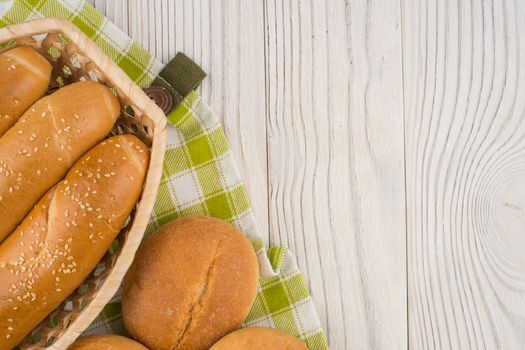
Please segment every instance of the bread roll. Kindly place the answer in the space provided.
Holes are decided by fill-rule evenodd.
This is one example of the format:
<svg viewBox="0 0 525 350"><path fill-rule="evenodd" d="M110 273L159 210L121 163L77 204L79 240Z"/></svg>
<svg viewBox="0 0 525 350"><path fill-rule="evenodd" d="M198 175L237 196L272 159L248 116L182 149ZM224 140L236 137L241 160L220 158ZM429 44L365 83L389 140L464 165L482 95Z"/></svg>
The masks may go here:
<svg viewBox="0 0 525 350"><path fill-rule="evenodd" d="M43 194L60 180L77 159L109 133L119 114L119 102L107 87L95 82L79 82L60 89L56 92L39 100L21 117L19 121L0 138L0 219L0 242L8 235L25 216Z"/></svg>
<svg viewBox="0 0 525 350"><path fill-rule="evenodd" d="M256 296L259 275L257 258L254 249L247 237L233 226L217 219L206 217L189 217L172 221L161 228L144 243L125 279L123 292L122 309L125 327L133 337L153 350L180 350L187 349L196 350L207 349L224 335L238 328L248 314Z"/></svg>
<svg viewBox="0 0 525 350"><path fill-rule="evenodd" d="M67 350L149 350L139 343L135 341L121 336L106 334L97 335L82 337L78 339Z"/></svg>
<svg viewBox="0 0 525 350"><path fill-rule="evenodd" d="M53 310L84 280L97 264L119 232L140 195L149 159L149 150L134 135L112 137L89 151L77 162L62 181L46 193L20 225L0 246L0 323L0 349L10 349L23 339L41 320Z"/></svg>
<svg viewBox="0 0 525 350"><path fill-rule="evenodd" d="M29 47L20 46L0 54L0 136L4 134L32 104L44 95L50 83L52 68L51 64L35 50Z"/></svg>
<svg viewBox="0 0 525 350"><path fill-rule="evenodd" d="M282 331L270 328L255 327L238 330L227 335L211 347L210 350L244 350L248 349L253 350L308 350L305 344L298 339Z"/></svg>

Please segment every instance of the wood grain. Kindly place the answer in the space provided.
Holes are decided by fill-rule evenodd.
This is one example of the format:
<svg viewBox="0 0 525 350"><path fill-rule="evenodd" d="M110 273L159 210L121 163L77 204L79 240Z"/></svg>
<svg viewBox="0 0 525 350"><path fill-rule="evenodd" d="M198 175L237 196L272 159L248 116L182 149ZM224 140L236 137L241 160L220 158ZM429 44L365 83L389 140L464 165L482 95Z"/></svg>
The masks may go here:
<svg viewBox="0 0 525 350"><path fill-rule="evenodd" d="M521 349L525 343L525 205L525 90L523 86L525 79L525 22L525 4L521 1L504 0L451 2L417 1L403 1L404 27L403 33L406 130L409 329L410 349Z"/></svg>
<svg viewBox="0 0 525 350"><path fill-rule="evenodd" d="M289 246L296 254L302 271L309 277L312 294L326 328L333 349L406 349L405 213L404 206L402 76L400 9L397 3L385 1L316 1L312 2L267 0L266 4L268 131L270 224L271 240Z"/></svg>
<svg viewBox="0 0 525 350"><path fill-rule="evenodd" d="M243 1L173 0L91 0L92 4L131 37L164 62L168 62L179 51L183 52L202 66L208 76L203 82L199 90L204 99L218 115L222 122L243 179L247 185L262 236L268 244L268 194L266 136L264 29L263 6L254 6L254 3Z"/></svg>
<svg viewBox="0 0 525 350"><path fill-rule="evenodd" d="M202 88L202 95L220 115L252 197L255 211L264 234L269 233L269 243L287 245L296 254L299 266L310 283L311 290L332 349L401 349L407 347L406 279L402 80L400 7L398 3L380 0L310 2L266 0L261 2L225 1L122 1L94 0L95 6L154 54L166 61L178 51L183 51L198 62L209 74Z"/></svg>
<svg viewBox="0 0 525 350"><path fill-rule="evenodd" d="M202 88L203 97L219 112L251 195L263 234L268 234L270 243L288 245L294 252L309 284L333 349L430 349L519 349L525 342L525 208L525 89L519 84L524 80L525 3L517 0L425 1L354 0L314 1L285 0L245 1L93 0L97 8L165 62L179 50L191 55L209 74Z"/></svg>

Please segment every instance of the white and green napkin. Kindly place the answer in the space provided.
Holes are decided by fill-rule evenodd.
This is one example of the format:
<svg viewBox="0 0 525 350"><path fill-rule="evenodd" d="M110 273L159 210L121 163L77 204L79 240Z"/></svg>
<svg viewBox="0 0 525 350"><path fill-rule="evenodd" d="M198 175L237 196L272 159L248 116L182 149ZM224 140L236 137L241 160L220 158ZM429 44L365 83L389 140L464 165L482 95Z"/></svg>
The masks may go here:
<svg viewBox="0 0 525 350"><path fill-rule="evenodd" d="M312 350L327 350L328 346L308 289L292 255L285 247L266 248L260 236L246 192L237 170L232 154L221 125L215 114L194 90L185 99L180 105L167 116L170 124L162 177L158 195L146 234L150 234L165 223L181 216L194 215L210 215L227 221L235 225L248 235L257 252L261 270L260 287L256 300L244 326L265 326L278 328L299 337ZM147 87L157 76L163 65L84 0L0 0L0 27L42 17L55 17L68 19L83 31L141 87ZM107 332L125 334L120 311L119 294L117 294L86 332L87 334Z"/></svg>

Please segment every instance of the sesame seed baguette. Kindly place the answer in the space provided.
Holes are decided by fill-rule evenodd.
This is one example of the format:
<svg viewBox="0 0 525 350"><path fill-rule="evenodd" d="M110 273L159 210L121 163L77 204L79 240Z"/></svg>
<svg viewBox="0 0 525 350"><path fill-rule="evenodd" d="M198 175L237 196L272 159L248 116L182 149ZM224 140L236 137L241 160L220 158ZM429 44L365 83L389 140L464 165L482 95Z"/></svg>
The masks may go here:
<svg viewBox="0 0 525 350"><path fill-rule="evenodd" d="M12 49L0 54L0 136L4 134L10 127L14 125L21 115L35 102L44 95L50 83L52 68L51 64L33 48L25 46L21 46Z"/></svg>
<svg viewBox="0 0 525 350"><path fill-rule="evenodd" d="M119 114L120 106L117 99L108 88L98 83L85 81L72 84L62 88L56 92L37 101L0 139L0 218L0 242L15 229L17 224L21 221L45 192L59 181L78 158L102 139L109 133Z"/></svg>
<svg viewBox="0 0 525 350"><path fill-rule="evenodd" d="M30 331L62 302L67 296L73 292L95 267L119 232L140 195L149 160L149 149L133 135L122 135L107 139L86 153L71 169L63 180L46 193L20 225L0 246L0 349L10 349L20 342Z"/></svg>

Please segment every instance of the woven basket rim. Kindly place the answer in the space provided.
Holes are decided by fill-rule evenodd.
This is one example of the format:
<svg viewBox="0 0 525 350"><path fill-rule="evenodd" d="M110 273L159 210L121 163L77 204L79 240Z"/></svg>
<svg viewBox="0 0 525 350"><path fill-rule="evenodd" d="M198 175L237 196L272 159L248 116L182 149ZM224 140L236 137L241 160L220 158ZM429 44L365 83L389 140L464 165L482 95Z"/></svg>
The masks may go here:
<svg viewBox="0 0 525 350"><path fill-rule="evenodd" d="M0 29L0 43L46 33L62 33L82 51L109 79L130 100L152 121L154 126L150 162L141 197L138 203L131 229L128 231L126 241L115 264L107 276L102 287L98 290L95 298L89 303L56 341L48 347L41 347L37 349L65 350L94 320L117 291L124 276L132 262L145 232L155 200L161 176L166 142L166 117L160 108L128 77L126 73L101 50L96 44L75 26L66 20L53 18L44 18L18 24L14 24Z"/></svg>

